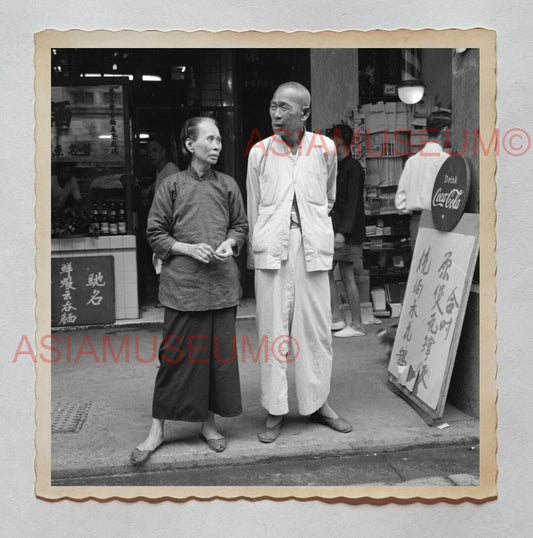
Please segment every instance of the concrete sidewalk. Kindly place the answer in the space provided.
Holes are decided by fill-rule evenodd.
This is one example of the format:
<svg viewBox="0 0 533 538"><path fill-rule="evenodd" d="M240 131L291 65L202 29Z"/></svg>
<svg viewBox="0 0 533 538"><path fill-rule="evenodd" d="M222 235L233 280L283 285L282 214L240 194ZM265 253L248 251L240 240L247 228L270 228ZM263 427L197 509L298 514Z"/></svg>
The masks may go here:
<svg viewBox="0 0 533 538"><path fill-rule="evenodd" d="M62 332L56 334L62 343L53 345L62 350L62 358L52 366L52 417L57 426L61 417L59 410L88 403L86 419L78 433L52 433L52 479L111 475L216 465L227 465L257 462L275 462L280 458L302 458L389 452L402 449L478 443L479 425L477 420L447 404L443 419L450 426L444 429L430 428L411 407L387 388L387 362L379 357L375 333L379 326L368 326L368 336L344 339L334 338L334 361L330 402L337 412L353 424L354 430L348 434L341 434L298 415L295 399L292 368L289 367L290 412L278 440L268 446L257 441L257 433L263 425L265 414L259 403L259 364L254 362L249 352L239 358L244 414L235 418L217 418L217 425L228 441L228 450L219 454L213 453L199 437L199 424L180 422L166 422L165 444L157 450L144 468L134 468L129 461L131 450L145 438L151 422L151 399L157 364L157 347L161 339L161 328L157 326L134 327ZM238 343L247 334L253 351L257 354L258 343L254 319L238 319ZM123 342L129 342L129 362L126 362L125 346L115 363L107 347L107 361L103 362L104 337L108 337L116 355ZM70 341L71 363L66 361L68 335ZM84 351L78 362L74 362L80 348ZM90 354L89 338L97 357Z"/></svg>

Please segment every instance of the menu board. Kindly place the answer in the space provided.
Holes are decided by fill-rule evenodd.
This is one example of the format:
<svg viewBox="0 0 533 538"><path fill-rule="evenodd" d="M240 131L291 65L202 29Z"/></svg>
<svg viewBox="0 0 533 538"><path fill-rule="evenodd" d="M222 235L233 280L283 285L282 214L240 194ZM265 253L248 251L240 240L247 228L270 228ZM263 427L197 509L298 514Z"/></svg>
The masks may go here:
<svg viewBox="0 0 533 538"><path fill-rule="evenodd" d="M388 370L391 374L389 385L392 390L398 392L414 405L428 423L442 417L470 289L472 276L477 257L479 242L479 215L464 214L452 232L445 232L435 229L430 211L423 211L409 275L403 304Z"/></svg>
<svg viewBox="0 0 533 538"><path fill-rule="evenodd" d="M115 297L114 256L84 256L82 257L61 257L52 259L52 326L57 327L113 323L115 319Z"/></svg>

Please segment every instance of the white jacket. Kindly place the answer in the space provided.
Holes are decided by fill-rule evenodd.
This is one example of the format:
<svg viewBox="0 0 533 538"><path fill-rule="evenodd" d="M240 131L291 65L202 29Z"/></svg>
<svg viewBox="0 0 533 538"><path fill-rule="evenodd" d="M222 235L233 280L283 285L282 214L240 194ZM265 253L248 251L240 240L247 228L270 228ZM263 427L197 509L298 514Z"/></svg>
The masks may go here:
<svg viewBox="0 0 533 538"><path fill-rule="evenodd" d="M295 195L297 200L303 241L306 271L330 270L332 265L334 234L329 214L335 201L337 165L336 150L332 140L318 133L304 132L296 153L292 155L290 148L281 138L275 135L257 143L251 148L248 159L247 182L247 209L249 224L248 251L248 267L259 269L279 269L282 261L287 259L291 209Z"/></svg>

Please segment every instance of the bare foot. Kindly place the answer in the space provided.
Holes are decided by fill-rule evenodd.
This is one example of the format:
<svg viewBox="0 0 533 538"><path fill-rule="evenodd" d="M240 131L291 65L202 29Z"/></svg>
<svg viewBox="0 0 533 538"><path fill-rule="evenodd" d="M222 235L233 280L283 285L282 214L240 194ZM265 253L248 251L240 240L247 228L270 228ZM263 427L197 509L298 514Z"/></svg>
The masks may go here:
<svg viewBox="0 0 533 538"><path fill-rule="evenodd" d="M221 439L224 437L217 430L215 422L215 416L213 412L209 411L208 415L208 419L202 423L201 434L206 440Z"/></svg>
<svg viewBox="0 0 533 538"><path fill-rule="evenodd" d="M137 446L138 449L144 451L152 451L154 450L163 443L164 437L163 433L164 427L164 421L157 419L153 419L151 428L147 437L142 443Z"/></svg>
<svg viewBox="0 0 533 538"><path fill-rule="evenodd" d="M224 436L219 433L214 425L210 425L205 422L202 425L201 429L201 433L207 440L218 439L222 439L223 437Z"/></svg>

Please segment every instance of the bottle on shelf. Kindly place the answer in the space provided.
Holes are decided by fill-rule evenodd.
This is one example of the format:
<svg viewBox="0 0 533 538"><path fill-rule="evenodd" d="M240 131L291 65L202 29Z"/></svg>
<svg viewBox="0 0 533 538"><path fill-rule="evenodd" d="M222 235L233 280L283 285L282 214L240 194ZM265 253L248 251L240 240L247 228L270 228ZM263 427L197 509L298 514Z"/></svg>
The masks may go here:
<svg viewBox="0 0 533 538"><path fill-rule="evenodd" d="M117 214L116 207L114 203L111 203L110 206L108 217L109 221L109 234L112 235L118 235L118 227Z"/></svg>
<svg viewBox="0 0 533 538"><path fill-rule="evenodd" d="M100 216L98 206L96 203L93 203L91 212L90 221L89 231L90 235L94 237L98 237L100 233Z"/></svg>
<svg viewBox="0 0 533 538"><path fill-rule="evenodd" d="M110 232L107 207L105 203L103 203L101 208L100 215L100 235L109 235Z"/></svg>
<svg viewBox="0 0 533 538"><path fill-rule="evenodd" d="M124 206L123 202L119 204L118 219L118 233L122 235L126 234L127 230L126 219L126 215Z"/></svg>

